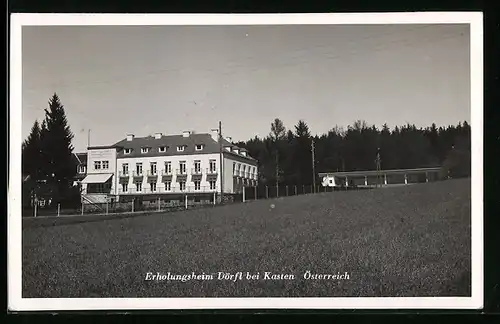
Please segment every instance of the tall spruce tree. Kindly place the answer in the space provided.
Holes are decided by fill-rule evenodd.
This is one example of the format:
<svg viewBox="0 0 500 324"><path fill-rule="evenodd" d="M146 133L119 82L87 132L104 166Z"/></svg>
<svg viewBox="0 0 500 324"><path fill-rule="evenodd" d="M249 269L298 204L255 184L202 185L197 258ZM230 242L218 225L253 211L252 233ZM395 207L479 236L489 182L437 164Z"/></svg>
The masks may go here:
<svg viewBox="0 0 500 324"><path fill-rule="evenodd" d="M294 172L296 183L308 185L312 183L312 178L311 174L312 170L311 139L311 135L308 126L305 121L300 120L295 127L295 138L293 150L293 158L295 162L295 172Z"/></svg>
<svg viewBox="0 0 500 324"><path fill-rule="evenodd" d="M22 203L23 207L31 207L31 202L38 184L39 180L41 180L41 171L43 168L40 151L40 142L41 130L38 121L35 121L28 137L22 144L22 175L23 179L22 184Z"/></svg>
<svg viewBox="0 0 500 324"><path fill-rule="evenodd" d="M46 130L42 130L41 143L47 183L52 191L53 199L57 202L65 198L65 194L72 185L73 178L76 174L76 169L72 160L73 147L71 143L74 136L69 127L64 108L55 92L50 99L48 109L45 109L45 119L41 129L46 128Z"/></svg>
<svg viewBox="0 0 500 324"><path fill-rule="evenodd" d="M275 169L273 182L276 184L283 182L283 177L282 177L284 165L283 161L287 160L286 159L286 151L285 147L286 143L286 129L281 119L275 118L271 125L271 131L269 135L273 146L272 151L274 159L274 169Z"/></svg>
<svg viewBox="0 0 500 324"><path fill-rule="evenodd" d="M22 172L23 176L28 176L35 181L40 180L41 175L40 170L42 166L40 156L41 158L41 129L38 121L35 121L32 127L29 135L27 139L23 142L22 147Z"/></svg>
<svg viewBox="0 0 500 324"><path fill-rule="evenodd" d="M275 119L271 125L271 130L270 137L276 142L285 138L286 136L286 129L283 123L279 118L275 118Z"/></svg>

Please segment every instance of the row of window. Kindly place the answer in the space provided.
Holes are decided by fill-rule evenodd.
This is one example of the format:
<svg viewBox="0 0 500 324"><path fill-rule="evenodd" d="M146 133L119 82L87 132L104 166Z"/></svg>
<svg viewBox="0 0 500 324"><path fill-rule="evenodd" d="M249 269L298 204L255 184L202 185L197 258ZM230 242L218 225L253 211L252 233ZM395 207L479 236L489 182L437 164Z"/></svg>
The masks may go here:
<svg viewBox="0 0 500 324"><path fill-rule="evenodd" d="M233 162L233 174L237 174L242 173L256 174L256 166L249 166L244 164ZM109 169L109 160L104 160L102 161L94 161L94 169L97 170L105 169ZM135 164L135 171L138 176L143 174L143 162L139 162ZM166 174L172 174L172 164L169 160L164 163L164 170ZM200 160L196 160L193 164L195 173L201 173L202 165ZM209 160L209 172L216 172L217 166L216 160ZM150 162L150 167L149 169L152 175L157 175L157 162ZM179 170L178 168L180 174L186 174L186 161L180 161L179 164ZM125 162L122 166L122 175L129 175L129 164ZM85 172L83 169L81 171Z"/></svg>
<svg viewBox="0 0 500 324"><path fill-rule="evenodd" d="M142 147L141 149L141 153L144 154L148 153L151 151L151 147ZM184 152L187 145L180 145L178 146L177 147L177 152ZM198 151L202 151L205 145L201 144L197 144L196 146L195 144L195 150ZM162 147L158 147L158 152L163 153L167 152L167 146L160 146ZM129 148L125 148L124 150L124 154L131 154L133 150L134 149Z"/></svg>
<svg viewBox="0 0 500 324"><path fill-rule="evenodd" d="M245 173L256 174L256 167L254 166L248 166L244 164L233 162L233 174L239 174L240 172Z"/></svg>
<svg viewBox="0 0 500 324"><path fill-rule="evenodd" d="M87 186L87 193L110 193L111 189L111 184L109 183L89 183Z"/></svg>
<svg viewBox="0 0 500 324"><path fill-rule="evenodd" d="M96 170L105 169L109 169L109 162L108 160L105 160L101 161L94 161L94 169Z"/></svg>
<svg viewBox="0 0 500 324"><path fill-rule="evenodd" d="M240 172L245 173L256 174L256 166L248 166L244 164L233 162L233 174L240 173ZM104 160L102 161L94 161L94 169L97 170L105 169L109 169L109 160ZM143 162L139 162L135 164L135 172L139 175L143 174ZM172 165L170 161L166 161L164 164L164 171L168 174L172 174ZM209 160L209 168L210 172L215 172L217 168L216 160ZM179 161L179 170L181 174L186 173L186 161ZM201 172L201 160L196 160L193 164L195 172ZM157 162L150 162L150 168L151 174L157 174ZM129 164L125 162L122 166L122 175L129 175ZM79 170L80 173L84 173L86 168L82 165Z"/></svg>
<svg viewBox="0 0 500 324"><path fill-rule="evenodd" d="M197 191L201 190L201 181L197 180L193 181L194 186L194 190ZM136 182L135 184L135 188L136 192L141 192L143 189L142 182ZM157 184L158 183L154 182L149 183L151 192L156 192L157 190ZM171 181L168 181L164 182L165 187L165 191L171 191L172 189L171 185ZM186 190L186 182L184 181L180 181L179 184L179 188L182 192ZM216 182L214 179L213 181L209 181L209 189L211 190L215 190L216 188ZM122 191L124 192L128 192L129 188L127 183L122 183Z"/></svg>
<svg viewBox="0 0 500 324"><path fill-rule="evenodd" d="M135 171L137 175L143 175L143 163L139 162L135 164ZM164 164L164 171L168 174L172 174L172 165L170 161L166 161ZM179 161L179 171L182 175L186 173L186 161ZM149 170L153 175L157 174L157 162L150 162L150 166ZM209 168L210 172L216 172L217 167L216 166L216 160L209 160ZM194 167L194 171L201 173L201 160L197 160L193 162ZM122 166L122 175L129 175L129 164L125 162Z"/></svg>

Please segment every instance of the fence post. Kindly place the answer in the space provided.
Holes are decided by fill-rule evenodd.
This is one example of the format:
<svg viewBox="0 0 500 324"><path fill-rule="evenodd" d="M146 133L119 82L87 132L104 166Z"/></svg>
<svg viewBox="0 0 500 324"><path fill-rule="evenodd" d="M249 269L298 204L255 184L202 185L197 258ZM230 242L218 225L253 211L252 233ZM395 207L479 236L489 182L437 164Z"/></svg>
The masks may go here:
<svg viewBox="0 0 500 324"><path fill-rule="evenodd" d="M60 203L58 203L57 216L60 216Z"/></svg>
<svg viewBox="0 0 500 324"><path fill-rule="evenodd" d="M188 198L186 193L185 198L185 209L188 209Z"/></svg>
<svg viewBox="0 0 500 324"><path fill-rule="evenodd" d="M35 197L34 204L34 217L37 217L37 210L38 202Z"/></svg>
<svg viewBox="0 0 500 324"><path fill-rule="evenodd" d="M279 187L277 184L276 189L276 196L278 199L279 195Z"/></svg>
<svg viewBox="0 0 500 324"><path fill-rule="evenodd" d="M216 205L216 192L214 192L213 197L213 205Z"/></svg>
<svg viewBox="0 0 500 324"><path fill-rule="evenodd" d="M294 192L296 196L297 194L297 187L298 186L294 185Z"/></svg>
<svg viewBox="0 0 500 324"><path fill-rule="evenodd" d="M302 185L303 189L303 194L305 194L305 185Z"/></svg>
<svg viewBox="0 0 500 324"><path fill-rule="evenodd" d="M286 196L288 196L288 185L286 185L285 189L286 187Z"/></svg>
<svg viewBox="0 0 500 324"><path fill-rule="evenodd" d="M133 214L134 211L134 206L135 198L133 198L132 201L132 209L131 210Z"/></svg>
<svg viewBox="0 0 500 324"><path fill-rule="evenodd" d="M266 199L270 198L269 197L268 187L266 184Z"/></svg>
<svg viewBox="0 0 500 324"><path fill-rule="evenodd" d="M254 186L254 188L255 200L257 200L257 186Z"/></svg>
<svg viewBox="0 0 500 324"><path fill-rule="evenodd" d="M106 214L110 213L109 212L109 206L108 199L106 199Z"/></svg>
<svg viewBox="0 0 500 324"><path fill-rule="evenodd" d="M244 203L245 201L245 191L246 187L244 185L243 187L243 194L242 199Z"/></svg>
<svg viewBox="0 0 500 324"><path fill-rule="evenodd" d="M84 204L82 201L81 215L84 215Z"/></svg>
<svg viewBox="0 0 500 324"><path fill-rule="evenodd" d="M158 197L158 211L162 210L161 209L160 204L160 197Z"/></svg>

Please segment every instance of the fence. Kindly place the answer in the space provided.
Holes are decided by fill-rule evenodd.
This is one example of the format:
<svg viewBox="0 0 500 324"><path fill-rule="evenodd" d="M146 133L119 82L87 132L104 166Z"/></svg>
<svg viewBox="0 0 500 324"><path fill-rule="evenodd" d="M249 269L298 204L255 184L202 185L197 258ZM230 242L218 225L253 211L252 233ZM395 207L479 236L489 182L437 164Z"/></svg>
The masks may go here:
<svg viewBox="0 0 500 324"><path fill-rule="evenodd" d="M223 199L220 198L220 194L215 192L203 194L188 193L175 195L160 195L153 197L128 196L126 195L120 196L120 202L110 201L103 203L85 203L77 207L73 206L64 206L64 204L51 205L43 207L29 208L23 209L23 217L60 216L82 215L115 214L135 213L144 212L162 212L211 207L222 205L258 200L328 192L343 190L358 190L362 188L350 187L325 187L318 185L314 187L311 185L297 185L265 186L261 185L259 186L250 186L240 188L239 192L234 194L225 193Z"/></svg>
<svg viewBox="0 0 500 324"><path fill-rule="evenodd" d="M118 214L144 212L159 212L183 210L210 206L214 206L220 204L220 200L215 200L205 196L205 199L194 199L185 194L183 199L165 201L164 199L146 200L135 198L131 199L131 201L123 202L89 203L81 204L79 208L72 207L66 208L60 204L53 206L27 208L23 209L23 217L61 216L108 214Z"/></svg>
<svg viewBox="0 0 500 324"><path fill-rule="evenodd" d="M244 201L263 199L268 199L301 195L319 193L339 191L354 190L358 190L362 188L356 187L331 187L319 185L314 186L312 185L293 185L271 186L260 186L250 187L246 187L242 188L241 196Z"/></svg>

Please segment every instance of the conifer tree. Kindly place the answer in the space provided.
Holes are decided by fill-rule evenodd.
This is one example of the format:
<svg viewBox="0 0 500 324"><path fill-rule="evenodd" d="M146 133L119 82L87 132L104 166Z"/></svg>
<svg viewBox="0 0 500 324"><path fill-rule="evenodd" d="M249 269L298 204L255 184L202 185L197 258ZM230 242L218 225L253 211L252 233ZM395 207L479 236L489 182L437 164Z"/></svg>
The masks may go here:
<svg viewBox="0 0 500 324"><path fill-rule="evenodd" d="M22 172L23 176L28 176L35 181L40 180L41 175L40 170L42 167L40 158L41 142L40 144L41 136L41 129L38 121L35 121L32 127L29 135L27 139L23 142L22 147Z"/></svg>
<svg viewBox="0 0 500 324"><path fill-rule="evenodd" d="M50 99L48 109L45 109L45 119L42 125L41 138L42 156L47 183L53 192L54 198L57 202L61 199L71 186L73 179L76 174L76 169L72 159L73 147L71 143L74 136L69 127L64 108L60 101L59 96L55 93Z"/></svg>
<svg viewBox="0 0 500 324"><path fill-rule="evenodd" d="M295 138L293 148L293 158L295 165L295 178L296 182L301 184L308 185L312 183L311 173L312 169L311 148L311 135L308 126L304 120L300 120L295 127Z"/></svg>

